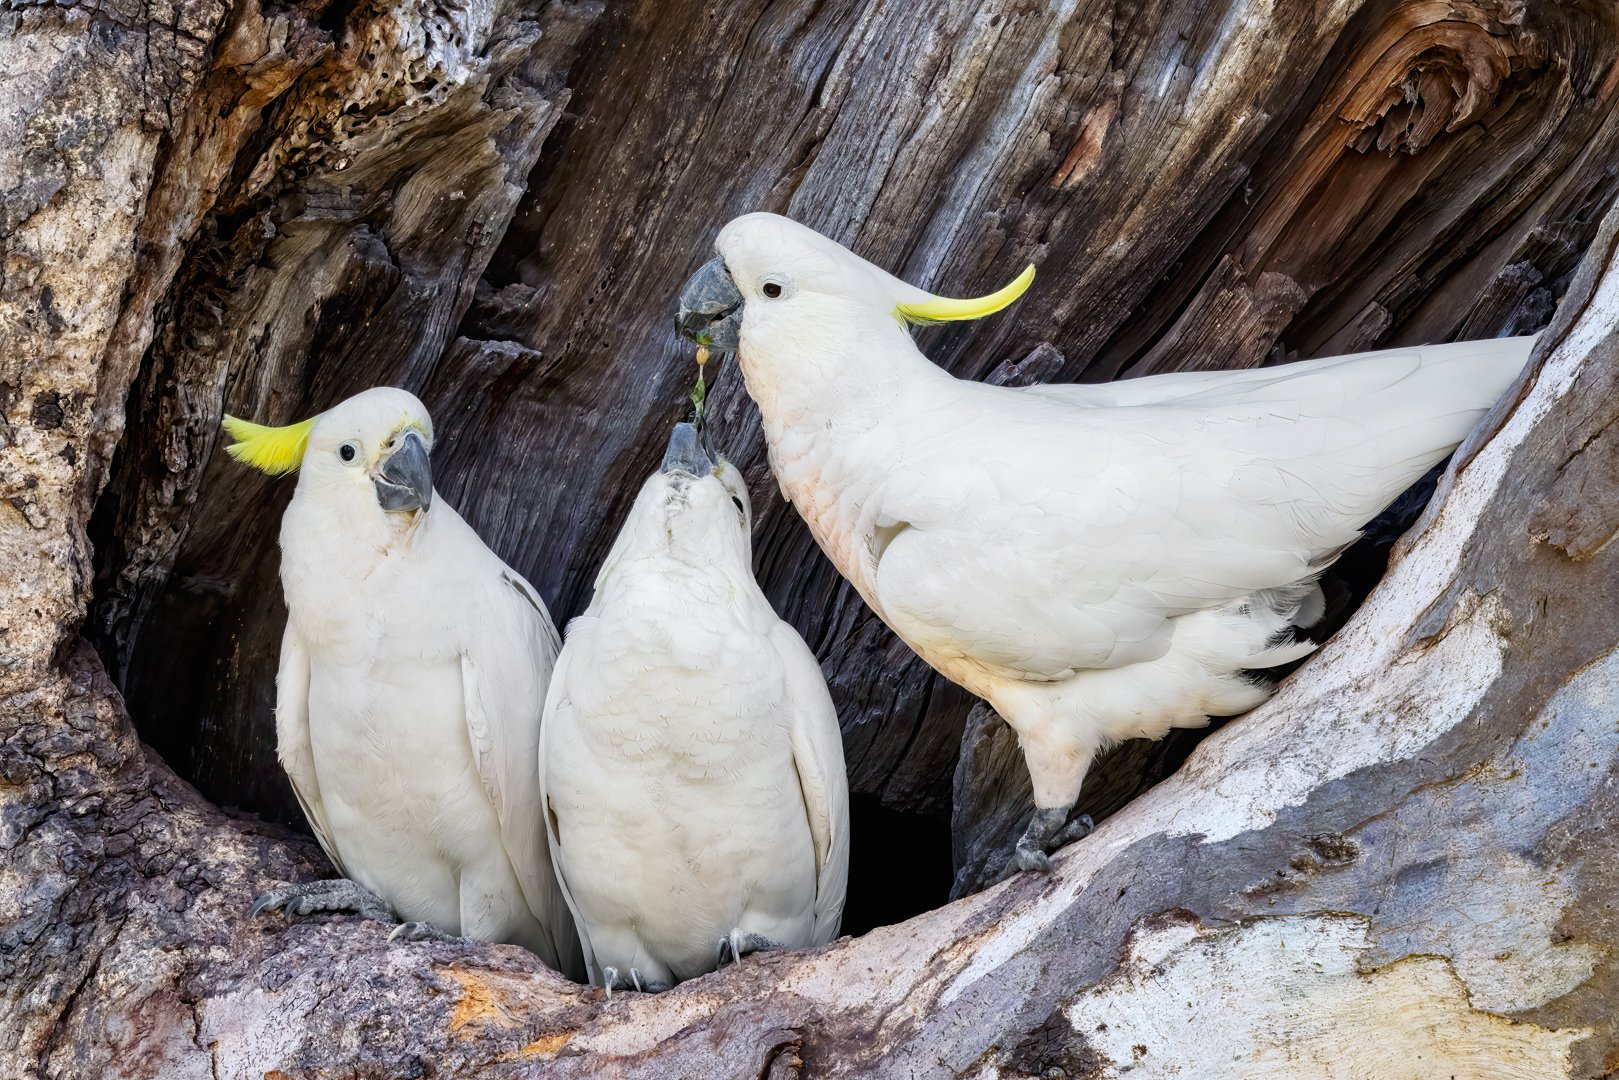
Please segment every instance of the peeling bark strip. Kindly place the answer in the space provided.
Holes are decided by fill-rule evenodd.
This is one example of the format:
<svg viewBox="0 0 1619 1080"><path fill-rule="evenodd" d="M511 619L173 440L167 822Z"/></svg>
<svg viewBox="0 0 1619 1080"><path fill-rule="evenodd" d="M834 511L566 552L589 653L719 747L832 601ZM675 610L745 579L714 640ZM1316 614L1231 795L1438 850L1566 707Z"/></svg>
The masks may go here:
<svg viewBox="0 0 1619 1080"><path fill-rule="evenodd" d="M1613 200L1619 15L1609 4L1400 0L861 4L328 3L26 4L0 0L0 1076L228 1077L969 1075L1600 1076L1619 1067L1619 572L1619 273ZM323 869L307 840L215 809L141 746L97 654L78 640L97 584L91 629L153 740L211 793L273 812L282 799L268 725L278 611L272 527L285 492L214 460L216 420L225 407L284 422L376 381L418 389L440 420L442 491L566 614L582 600L591 570L689 377L667 336L667 301L729 213L760 207L790 212L923 284L963 293L1033 258L1042 284L1010 318L930 331L929 349L957 373L1040 380L1219 365L1539 326L1563 297L1534 375L1459 462L1387 580L1349 626L1263 707L1204 741L1185 766L1058 859L1058 868L808 955L761 957L654 999L566 985L517 948L385 943L386 928L342 919L292 926L244 918L255 892ZM856 789L899 809L943 812L968 699L921 669L843 589L779 502L761 521L759 568L775 602L818 645L841 706ZM998 785L994 719L980 715L962 764L957 815L968 879L1020 802ZM709 413L759 486L766 482L752 411L724 372ZM1175 758L1129 749L1093 797L1115 807Z"/></svg>

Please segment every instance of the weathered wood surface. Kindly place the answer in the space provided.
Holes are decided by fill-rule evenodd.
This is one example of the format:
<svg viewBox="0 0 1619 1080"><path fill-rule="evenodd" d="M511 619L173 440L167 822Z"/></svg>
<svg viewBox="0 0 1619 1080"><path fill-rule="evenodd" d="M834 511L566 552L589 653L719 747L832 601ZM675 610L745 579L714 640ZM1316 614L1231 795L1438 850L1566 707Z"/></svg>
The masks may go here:
<svg viewBox="0 0 1619 1080"><path fill-rule="evenodd" d="M245 922L247 900L267 883L321 872L310 843L214 809L138 744L104 660L151 741L217 799L284 812L268 712L279 617L272 539L286 489L228 467L216 450L221 410L290 420L378 380L419 389L439 419L441 491L567 616L689 378L669 329L669 298L731 212L786 209L923 285L965 293L1039 261L1037 291L1008 318L929 332L928 349L957 373L981 375L1044 344L1062 357L1057 378L1096 378L1537 327L1548 317L1613 195L1619 14L1607 5L1443 2L815 5L309 3L37 4L0 0L0 972L0 1075L757 1075L786 1072L1022 1075L1165 1074L1184 1054L1303 1075L1365 1075L1362 1048L1421 1077L1490 1062L1500 1075L1600 1075L1619 1066L1615 825L1615 414L1619 308L1610 225L1569 295L1542 378L1465 468L1427 530L1357 619L1267 707L1215 734L1175 777L1132 802L1042 880L1027 878L815 955L761 959L656 1000L600 997L560 983L517 949L383 944L384 928L340 920L291 928ZM779 500L761 516L758 568L773 599L819 649L841 708L856 789L898 809L943 814L968 698L930 677L839 584ZM766 477L749 406L723 373L716 422L763 497ZM97 655L77 642L94 590Z"/></svg>
<svg viewBox="0 0 1619 1080"><path fill-rule="evenodd" d="M384 945L384 927L346 920L243 932L239 905L263 874L300 870L265 833L231 824L153 767L157 785L125 850L168 859L125 874L117 941L75 997L50 1062L59 1075L261 1075L715 1076L820 1075L1120 1076L1131 1075L1596 1077L1618 1065L1614 891L1619 885L1619 565L1611 541L1619 532L1619 278L1614 215L1591 265L1546 348L1537 381L1468 460L1433 519L1349 628L1271 703L1205 741L1185 768L1059 857L1055 876L1020 878L912 921L808 954L758 959L654 998L570 989L517 949ZM212 828L218 842L176 858L186 830Z"/></svg>
<svg viewBox="0 0 1619 1080"><path fill-rule="evenodd" d="M554 6L537 15L541 44L506 26L499 34L524 61L451 94L448 80L407 106L427 67L410 53L373 62L389 20L354 20L339 42L324 44L341 10L293 26L253 136L208 151L225 168L214 209L167 258L179 260L131 406L120 466L99 510L95 636L146 737L209 796L293 822L298 814L271 755L270 689L281 620L273 533L288 486L245 475L216 452L220 408L281 421L301 417L366 384L393 383L421 392L446 435L436 463L443 492L565 619L579 610L596 566L691 378L670 328L670 299L730 214L759 207L790 212L917 282L960 293L998 283L1031 259L1042 271L1030 299L996 321L928 332L926 347L956 373L978 375L1043 345L1063 358L1052 377L1098 379L1181 366L1250 365L1281 357L1542 325L1613 189L1615 12L1606 4L1280 3L1261 9L1228 0L1136 4L841 3ZM768 479L751 407L725 371L714 400L719 440L746 469L762 504L757 561L768 594L823 658L844 723L853 788L900 810L943 815L969 698L933 675L883 629L825 562Z"/></svg>

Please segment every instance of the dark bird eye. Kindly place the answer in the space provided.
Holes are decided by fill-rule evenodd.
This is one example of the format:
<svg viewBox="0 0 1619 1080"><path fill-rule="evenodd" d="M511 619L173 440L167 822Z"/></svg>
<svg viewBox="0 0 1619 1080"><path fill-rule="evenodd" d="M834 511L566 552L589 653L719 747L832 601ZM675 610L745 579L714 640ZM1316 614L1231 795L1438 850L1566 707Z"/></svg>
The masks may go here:
<svg viewBox="0 0 1619 1080"><path fill-rule="evenodd" d="M739 513L745 520L746 516L746 510L740 498L732 495L732 501Z"/></svg>
<svg viewBox="0 0 1619 1080"><path fill-rule="evenodd" d="M357 452L356 447L351 443L344 443L339 450L339 455L344 462L351 462L355 459Z"/></svg>
<svg viewBox="0 0 1619 1080"><path fill-rule="evenodd" d="M766 297L772 298L776 298L780 296L782 292L782 287L778 284L774 282L768 282L764 284L762 291Z"/></svg>

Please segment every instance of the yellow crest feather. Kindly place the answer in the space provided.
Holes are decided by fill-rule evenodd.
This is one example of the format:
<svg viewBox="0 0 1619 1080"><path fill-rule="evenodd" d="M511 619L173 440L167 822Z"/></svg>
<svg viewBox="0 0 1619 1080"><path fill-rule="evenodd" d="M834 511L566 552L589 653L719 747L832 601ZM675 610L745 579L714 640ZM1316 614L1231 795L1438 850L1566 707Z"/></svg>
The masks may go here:
<svg viewBox="0 0 1619 1080"><path fill-rule="evenodd" d="M234 441L226 449L233 458L249 466L274 476L284 475L296 471L301 464L316 417L291 425L280 427L265 426L227 415L223 419L224 429Z"/></svg>
<svg viewBox="0 0 1619 1080"><path fill-rule="evenodd" d="M897 305L895 314L904 320L914 323L925 323L977 319L1001 310L1017 300L1029 287L1035 277L1035 266L1031 263L1011 282L1002 288L983 297L964 299L933 297L922 303Z"/></svg>

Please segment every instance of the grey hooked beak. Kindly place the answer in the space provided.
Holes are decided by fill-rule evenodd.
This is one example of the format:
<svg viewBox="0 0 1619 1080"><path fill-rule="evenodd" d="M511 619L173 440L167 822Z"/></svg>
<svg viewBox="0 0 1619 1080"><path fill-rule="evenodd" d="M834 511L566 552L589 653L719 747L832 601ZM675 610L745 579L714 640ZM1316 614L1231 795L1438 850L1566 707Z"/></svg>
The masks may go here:
<svg viewBox="0 0 1619 1080"><path fill-rule="evenodd" d="M433 487L428 452L420 434L414 431L407 431L395 450L381 462L381 466L373 480L380 506L387 512L404 512L428 509L432 501Z"/></svg>
<svg viewBox="0 0 1619 1080"><path fill-rule="evenodd" d="M719 257L705 264L688 280L680 295L676 324L678 332L695 342L719 351L734 352L737 347L744 300Z"/></svg>
<svg viewBox="0 0 1619 1080"><path fill-rule="evenodd" d="M660 472L665 473L681 472L698 477L709 475L715 467L715 462L703 439L693 424L683 422L676 425L672 431Z"/></svg>

